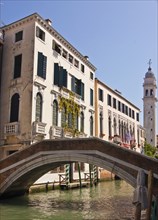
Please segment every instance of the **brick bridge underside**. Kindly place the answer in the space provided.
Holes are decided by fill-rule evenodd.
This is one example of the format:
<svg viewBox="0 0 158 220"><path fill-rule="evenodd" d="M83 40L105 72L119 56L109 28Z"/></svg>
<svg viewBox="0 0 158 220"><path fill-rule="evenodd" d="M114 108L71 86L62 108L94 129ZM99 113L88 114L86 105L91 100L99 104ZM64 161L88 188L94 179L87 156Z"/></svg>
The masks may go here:
<svg viewBox="0 0 158 220"><path fill-rule="evenodd" d="M117 175L124 180L134 187L136 187L136 181L138 170L143 169L146 174L146 187L147 185L147 175L149 170L152 170L154 174L153 194L158 195L158 160L150 158L134 151L121 147L115 144L104 141L97 138L90 138L78 139L73 139L51 140L45 140L32 145L11 155L5 159L0 161L0 198L22 195L26 193L31 185L40 177L47 172L61 165L65 164L69 162L73 162L77 161L92 164L105 169Z"/></svg>

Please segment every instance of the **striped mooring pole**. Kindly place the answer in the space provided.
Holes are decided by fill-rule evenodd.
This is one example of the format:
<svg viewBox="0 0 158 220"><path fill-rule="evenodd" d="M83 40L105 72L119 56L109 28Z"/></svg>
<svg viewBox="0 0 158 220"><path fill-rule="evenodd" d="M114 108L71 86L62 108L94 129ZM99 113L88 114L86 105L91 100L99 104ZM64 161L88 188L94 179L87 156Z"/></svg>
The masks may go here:
<svg viewBox="0 0 158 220"><path fill-rule="evenodd" d="M93 167L94 175L94 184L96 185L98 181L98 177L97 166L94 165Z"/></svg>
<svg viewBox="0 0 158 220"><path fill-rule="evenodd" d="M70 164L66 164L65 167L66 181L66 187L68 190L68 186L70 179Z"/></svg>

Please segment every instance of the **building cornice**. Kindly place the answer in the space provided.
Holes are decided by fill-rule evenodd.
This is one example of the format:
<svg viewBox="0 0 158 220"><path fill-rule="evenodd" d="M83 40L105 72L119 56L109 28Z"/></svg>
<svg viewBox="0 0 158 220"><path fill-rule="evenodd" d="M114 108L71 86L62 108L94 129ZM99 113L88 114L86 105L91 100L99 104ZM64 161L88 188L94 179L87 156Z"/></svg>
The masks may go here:
<svg viewBox="0 0 158 220"><path fill-rule="evenodd" d="M86 56L84 56L74 47L63 37L45 20L37 13L33 13L35 14L30 15L19 20L8 25L1 27L1 30L7 31L16 27L21 26L26 23L32 21L38 22L42 27L46 30L56 39L70 51L84 63L90 68L91 68L91 70L95 72L96 71L96 67L91 63L88 60Z"/></svg>

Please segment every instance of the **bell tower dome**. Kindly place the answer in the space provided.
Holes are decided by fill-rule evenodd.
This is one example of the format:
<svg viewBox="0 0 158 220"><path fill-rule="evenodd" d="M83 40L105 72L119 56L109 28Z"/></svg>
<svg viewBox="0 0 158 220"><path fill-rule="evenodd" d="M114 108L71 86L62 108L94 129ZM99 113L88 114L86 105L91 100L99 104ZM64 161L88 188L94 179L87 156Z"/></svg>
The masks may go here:
<svg viewBox="0 0 158 220"><path fill-rule="evenodd" d="M153 145L151 146L156 146L156 101L157 103L156 92L157 87L156 83L156 79L153 72L152 71L151 64L151 60L149 60L149 66L148 70L145 75L143 87L144 87L143 103L144 119L144 127L146 131L146 141L147 143Z"/></svg>

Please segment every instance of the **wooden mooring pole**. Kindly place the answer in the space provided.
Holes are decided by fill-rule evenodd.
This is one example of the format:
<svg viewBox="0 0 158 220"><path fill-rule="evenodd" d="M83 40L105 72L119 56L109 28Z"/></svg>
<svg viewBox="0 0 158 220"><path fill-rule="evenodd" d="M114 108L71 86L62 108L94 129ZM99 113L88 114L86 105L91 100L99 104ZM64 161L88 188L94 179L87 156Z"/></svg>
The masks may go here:
<svg viewBox="0 0 158 220"><path fill-rule="evenodd" d="M153 173L151 169L148 174L148 207L146 211L146 220L150 220L151 218L151 213L152 199L153 185Z"/></svg>
<svg viewBox="0 0 158 220"><path fill-rule="evenodd" d="M133 219L137 220L141 220L141 203L139 203L136 205L135 214L135 218Z"/></svg>
<svg viewBox="0 0 158 220"><path fill-rule="evenodd" d="M78 161L78 169L79 177L80 189L82 186L81 175L80 164Z"/></svg>

